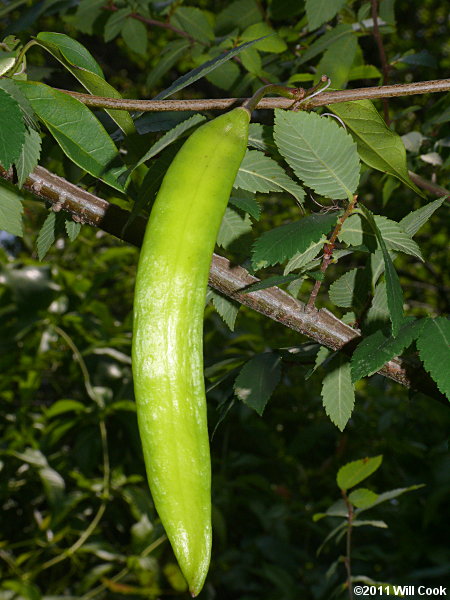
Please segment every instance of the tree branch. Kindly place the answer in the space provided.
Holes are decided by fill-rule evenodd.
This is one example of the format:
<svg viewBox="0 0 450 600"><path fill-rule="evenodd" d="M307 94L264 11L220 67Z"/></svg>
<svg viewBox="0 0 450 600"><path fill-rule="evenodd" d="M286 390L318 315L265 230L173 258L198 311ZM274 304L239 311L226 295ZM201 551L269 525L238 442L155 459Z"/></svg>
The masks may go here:
<svg viewBox="0 0 450 600"><path fill-rule="evenodd" d="M209 284L223 294L289 328L333 350L342 350L350 354L353 350L361 337L359 332L341 321L326 309L318 309L306 310L306 305L277 287L256 291L248 294L242 291L246 287L259 281L240 266L234 266L225 258L214 254L211 266ZM22 187L35 196L71 213L76 220L97 227L129 243L140 246L142 242L146 223L143 217L136 218L132 225L123 231L130 213L84 190L41 167L36 167ZM377 372L409 388L419 391L444 402L448 403L435 384L423 369L417 364L405 359L394 358ZM0 177L13 182L12 170L6 171L0 167Z"/></svg>
<svg viewBox="0 0 450 600"><path fill-rule="evenodd" d="M243 102L243 98L172 100L144 100L113 98L108 98L64 90L59 90L76 98L87 106L94 107L133 111L152 112L150 111L224 110ZM302 103L302 108L309 109L320 106L343 102L365 99L374 99L450 91L450 79L443 79L411 83L360 88L329 92L324 92L316 96L309 101ZM285 98L269 98L265 97L257 105L257 109L289 108L293 101Z"/></svg>

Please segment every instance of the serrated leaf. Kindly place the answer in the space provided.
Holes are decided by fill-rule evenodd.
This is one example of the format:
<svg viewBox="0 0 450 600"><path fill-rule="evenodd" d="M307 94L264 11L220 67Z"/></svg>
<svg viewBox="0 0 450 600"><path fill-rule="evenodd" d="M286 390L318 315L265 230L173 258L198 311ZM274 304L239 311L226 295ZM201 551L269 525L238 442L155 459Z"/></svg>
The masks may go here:
<svg viewBox="0 0 450 600"><path fill-rule="evenodd" d="M280 356L271 352L267 352L255 356L247 362L241 370L235 381L234 390L238 398L254 410L261 416L269 399L279 382L281 375L281 360Z"/></svg>
<svg viewBox="0 0 450 600"><path fill-rule="evenodd" d="M155 143L151 147L137 163L134 168L136 168L151 158L157 155L164 149L182 136L187 131L205 120L204 115L196 114L178 124L172 129L165 134Z"/></svg>
<svg viewBox="0 0 450 600"><path fill-rule="evenodd" d="M296 253L288 262L284 270L284 276L295 270L299 269L302 271L305 269L301 269L309 264L311 260L315 258L323 249L323 247L327 240L325 236L321 236L318 240L311 243L308 248L302 252Z"/></svg>
<svg viewBox="0 0 450 600"><path fill-rule="evenodd" d="M249 127L248 144L249 146L254 148L265 152L271 149L275 149L275 144L273 140L273 128L259 123L250 123Z"/></svg>
<svg viewBox="0 0 450 600"><path fill-rule="evenodd" d="M210 72L225 62L242 52L244 49L249 48L255 44L258 40L248 42L244 43L230 50L223 53L219 56L206 62L198 67L190 71L176 80L171 86L154 97L154 100L160 100L165 99L170 96L193 83L199 79L205 76Z"/></svg>
<svg viewBox="0 0 450 600"><path fill-rule="evenodd" d="M40 231L39 232L36 243L39 260L42 261L48 251L55 241L56 237L63 229L65 220L65 216L61 213L56 213L50 210Z"/></svg>
<svg viewBox="0 0 450 600"><path fill-rule="evenodd" d="M403 322L403 295L399 279L391 258L388 251L382 235L377 225L373 215L365 206L360 205L360 210L367 220L376 236L383 255L385 266L385 273L387 300L389 309L393 335L396 336Z"/></svg>
<svg viewBox="0 0 450 600"><path fill-rule="evenodd" d="M350 417L354 407L355 398L353 386L350 373L350 360L339 352L332 361L328 364L327 373L323 380L321 393L323 405L327 414L332 422L342 431L343 431Z"/></svg>
<svg viewBox="0 0 450 600"><path fill-rule="evenodd" d="M350 198L356 190L359 180L360 163L355 143L349 135L331 119L319 116L315 113L299 112L292 112L276 109L275 114L274 139L280 152L297 175L306 185L325 197L336 199Z"/></svg>
<svg viewBox="0 0 450 600"><path fill-rule="evenodd" d="M215 36L207 17L203 11L196 7L190 6L182 6L177 8L170 18L171 24L187 33L193 38L204 44L208 45L213 40Z"/></svg>
<svg viewBox="0 0 450 600"><path fill-rule="evenodd" d="M373 168L392 175L396 177L420 195L424 195L409 178L406 160L406 150L400 137L393 131L387 127L386 123L369 100L359 100L350 102L333 104L329 107L331 111L341 118L352 134L356 142L361 160Z"/></svg>
<svg viewBox="0 0 450 600"><path fill-rule="evenodd" d="M436 383L440 391L450 400L450 320L444 317L438 317L434 319L426 319L422 330L416 343L420 357L424 364L425 369L428 371Z"/></svg>
<svg viewBox="0 0 450 600"><path fill-rule="evenodd" d="M22 112L24 122L26 126L31 129L39 129L38 121L29 101L20 90L15 80L4 78L0 80L0 88L4 89L7 93L15 99L19 106Z"/></svg>
<svg viewBox="0 0 450 600"><path fill-rule="evenodd" d="M308 27L310 31L314 30L324 23L332 19L345 4L346 0L306 0L306 11L308 22Z"/></svg>
<svg viewBox="0 0 450 600"><path fill-rule="evenodd" d="M23 235L22 224L22 218L23 208L22 199L13 186L11 186L4 181L0 179L0 230L4 230L12 235L21 236Z"/></svg>
<svg viewBox="0 0 450 600"><path fill-rule="evenodd" d="M423 320L417 321L413 318L407 318L395 338L386 330L380 329L360 342L354 352L351 361L352 381L355 382L363 377L371 375L377 371L387 362L396 356L400 355L413 341L419 335L424 324Z"/></svg>
<svg viewBox="0 0 450 600"><path fill-rule="evenodd" d="M356 268L349 271L332 283L329 289L329 296L331 301L337 306L349 308L351 307L358 311L364 308L371 287L370 274L366 268L362 269Z"/></svg>
<svg viewBox="0 0 450 600"><path fill-rule="evenodd" d="M358 45L356 34L339 37L326 51L316 68L316 75L314 81L316 84L325 73L331 81L333 88L343 89L349 80L349 75L357 53Z"/></svg>
<svg viewBox="0 0 450 600"><path fill-rule="evenodd" d="M366 488L359 488L349 493L348 499L355 507L360 508L369 508L374 505L379 496L371 490Z"/></svg>
<svg viewBox="0 0 450 600"><path fill-rule="evenodd" d="M21 187L29 175L34 169L38 163L41 149L41 138L39 133L33 129L26 130L24 145L21 154L15 164L17 172L19 188Z"/></svg>
<svg viewBox="0 0 450 600"><path fill-rule="evenodd" d="M21 109L15 98L14 98L2 88L0 88L0 163L5 169L9 169L12 164L17 160L20 155L25 139L25 126Z"/></svg>
<svg viewBox="0 0 450 600"><path fill-rule="evenodd" d="M147 43L148 35L146 26L139 20L132 18L127 18L122 28L121 33L124 41L130 50L142 56L145 56L147 51Z"/></svg>
<svg viewBox="0 0 450 600"><path fill-rule="evenodd" d="M124 186L118 178L125 173L126 168L122 163L117 148L103 127L91 111L83 104L74 98L42 83L21 81L18 85L30 102L37 115L45 124L66 155L77 165L92 175L101 179L117 190L124 191Z"/></svg>
<svg viewBox="0 0 450 600"><path fill-rule="evenodd" d="M371 306L364 321L364 330L369 332L389 324L389 311L387 303L386 283L383 281L376 286L374 295Z"/></svg>
<svg viewBox="0 0 450 600"><path fill-rule="evenodd" d="M229 202L241 210L248 213L251 216L257 221L259 220L261 213L261 208L256 199L254 194L247 192L243 190L233 190Z"/></svg>
<svg viewBox="0 0 450 600"><path fill-rule="evenodd" d="M252 192L258 192L267 193L271 191L281 192L286 191L294 196L301 205L303 201L305 193L303 189L289 177L276 161L256 150L250 151L248 150L242 162L233 186Z"/></svg>
<svg viewBox="0 0 450 600"><path fill-rule="evenodd" d="M252 228L252 225L250 219L246 213L243 217L234 210L228 207L227 207L221 223L217 238L217 244L223 248L227 248L242 236L250 232Z"/></svg>
<svg viewBox="0 0 450 600"><path fill-rule="evenodd" d="M54 56L85 88L91 94L105 97L118 98L122 98L121 94L112 86L105 81L101 68L87 49L77 41L64 34L49 32L40 32L36 39L38 43ZM125 134L130 134L135 132L134 122L129 113L126 111L110 109L105 109L108 114L116 123Z"/></svg>
<svg viewBox="0 0 450 600"><path fill-rule="evenodd" d="M81 230L81 223L75 221L71 218L67 216L65 219L65 229L68 236L71 242L73 242L77 237Z"/></svg>
<svg viewBox="0 0 450 600"><path fill-rule="evenodd" d="M416 257L423 261L419 246L402 228L397 222L380 215L373 215L376 224L386 245L387 248L405 253ZM365 246L369 251L373 251L377 247L376 235L366 220L356 213L350 216L344 223L339 234L339 239L344 242L352 246Z"/></svg>
<svg viewBox="0 0 450 600"><path fill-rule="evenodd" d="M381 465L383 458L382 454L374 457L366 458L350 462L340 468L337 474L337 484L340 489L347 490L360 483L374 473Z"/></svg>
<svg viewBox="0 0 450 600"><path fill-rule="evenodd" d="M220 294L211 288L207 291L212 301L214 308L231 331L234 331L235 323L240 306L240 304Z"/></svg>
<svg viewBox="0 0 450 600"><path fill-rule="evenodd" d="M286 224L264 233L256 240L253 248L252 263L256 269L282 262L308 249L314 241L321 240L323 235L329 232L332 226L336 223L339 213L312 214L298 221Z"/></svg>
<svg viewBox="0 0 450 600"><path fill-rule="evenodd" d="M446 199L446 196L443 197L431 202L408 214L399 223L399 225L406 234L412 237L429 219L438 208L440 208Z"/></svg>

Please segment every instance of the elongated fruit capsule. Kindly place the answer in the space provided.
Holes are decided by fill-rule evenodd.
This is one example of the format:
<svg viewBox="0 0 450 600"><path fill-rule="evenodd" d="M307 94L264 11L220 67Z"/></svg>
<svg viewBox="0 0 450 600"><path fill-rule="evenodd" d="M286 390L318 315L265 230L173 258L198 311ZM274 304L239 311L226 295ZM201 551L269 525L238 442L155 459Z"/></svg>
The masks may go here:
<svg viewBox="0 0 450 600"><path fill-rule="evenodd" d="M247 109L239 107L203 125L190 136L175 157L165 176L151 212L141 252L137 274L134 307L133 370L138 419L149 484L155 505L192 595L196 596L202 588L209 567L211 547L211 525L210 458L203 371L203 315L208 275L218 231L236 175L246 150L250 115Z"/></svg>

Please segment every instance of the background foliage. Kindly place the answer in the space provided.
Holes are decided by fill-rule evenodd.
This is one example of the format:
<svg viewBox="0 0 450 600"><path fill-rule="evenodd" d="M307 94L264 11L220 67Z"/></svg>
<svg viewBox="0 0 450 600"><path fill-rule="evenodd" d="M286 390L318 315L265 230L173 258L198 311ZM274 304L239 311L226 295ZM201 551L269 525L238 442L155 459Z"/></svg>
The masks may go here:
<svg viewBox="0 0 450 600"><path fill-rule="evenodd" d="M1 462L0 598L7 600L188 597L148 493L135 417L130 366L131 310L138 251L99 231L67 221L28 196L23 204L25 213L23 239L2 235L0 276ZM324 368L304 379L314 365L316 348L305 349L300 360L280 349L296 347L308 340L249 310L235 307L216 294L205 310L205 356L213 469L214 541L212 568L202 598L277 599L345 597L344 540L319 548L338 518L312 519L341 497L335 475L343 464L368 456L384 455L383 464L364 485L376 492L420 484L425 486L373 509L371 518L384 520L389 528L355 528L353 535L353 574L396 584L444 585L450 558L443 522L448 509L450 470L448 450L448 407L425 396L414 394L378 375L357 384L355 412L342 433L330 422L320 401ZM86 45L100 64L108 82L128 98L151 98L162 93L180 76L232 47L277 31L182 90L185 98L248 96L266 80L309 86L325 71L339 88L380 84L383 69L370 24L370 3L330 1L331 13L316 10L319 3L287 0L183 3L42 1L38 2L4 2L0 10L4 23L2 38L12 34L25 43L42 31L62 32ZM383 0L379 8L390 83L444 78L449 74L448 16L444 2ZM393 129L404 137L409 169L446 186L450 164L448 95L391 99L388 107ZM396 262L409 315L435 317L448 311L448 209L444 206L416 236L425 262L402 253ZM244 193L232 204L218 241L232 260L246 260L256 236L299 217L299 207L291 194L261 193L254 205ZM398 221L425 201L396 180L364 167L358 191L374 212ZM44 134L40 164L122 206L130 207L124 196L69 161L51 136ZM28 77L58 88L82 90L67 70L40 46L32 46L26 56ZM176 113L143 115L136 123L139 134L128 143L129 164L137 160L182 118ZM160 145L149 177L143 164L136 169L131 197L135 200L153 195L152 182L170 160L172 148ZM245 382L270 368L272 375L257 398L262 418L241 399L239 375ZM260 111L253 135L261 150L270 142L261 126L273 124L273 111ZM361 264L353 256L348 263L330 267L329 283ZM331 306L336 289L320 295L320 305ZM107 129L120 139L116 123L99 114ZM306 300L315 280L306 280L299 295ZM334 312L343 317L347 305L335 303ZM272 265L263 273L281 275ZM315 209L309 196L305 206Z"/></svg>

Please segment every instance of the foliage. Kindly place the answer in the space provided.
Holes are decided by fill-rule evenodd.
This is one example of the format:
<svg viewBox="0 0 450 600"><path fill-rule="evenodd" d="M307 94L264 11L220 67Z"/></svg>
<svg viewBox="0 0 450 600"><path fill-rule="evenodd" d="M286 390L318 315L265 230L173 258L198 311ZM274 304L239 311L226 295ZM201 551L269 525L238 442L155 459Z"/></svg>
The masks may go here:
<svg viewBox="0 0 450 600"><path fill-rule="evenodd" d="M387 71L390 84L441 78L450 65L442 2L428 0L414 6L404 0L379 1L379 30L388 63L377 51L370 3L347 1L312 2L240 0L192 5L139 0L31 2L18 0L0 8L5 24L0 47L0 175L12 167L16 185L0 180L1 271L0 314L2 520L0 546L0 599L186 597L185 587L148 494L135 416L130 365L131 313L137 250L77 222L55 205L48 213L23 188L37 163L129 211L128 228L134 228L138 214L149 211L163 175L178 146L207 115L193 111L132 113L109 107L99 112L60 89L116 98L186 99L249 96L264 83L321 86L320 77L325 72L336 89L382 84ZM445 186L449 179L449 94L339 103L314 111L257 111L250 132L249 149L240 170L219 235L219 251L262 278L247 293L281 284L294 298L311 299L362 331L363 339L348 355L322 348L211 290L205 316L205 356L212 441L215 546L210 578L201 598L278 599L343 597L346 582L364 576L375 582L406 584L427 576L430 584L441 585L449 557L440 522L449 488L447 443L448 407L432 398L408 392L375 373L401 353L413 370L429 373L440 393L450 398L449 373L448 275L444 267L448 236L448 197L431 198L410 172ZM328 541L354 527L351 574ZM381 527L375 536L358 527L358 514L370 508L375 515L369 524ZM378 493L366 488L351 489L372 473ZM338 484L344 499L332 508L338 467ZM426 42L426 50L411 47L419 34ZM385 456L375 464L368 456Z"/></svg>

